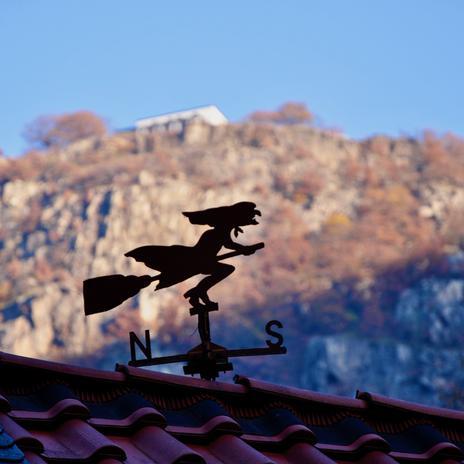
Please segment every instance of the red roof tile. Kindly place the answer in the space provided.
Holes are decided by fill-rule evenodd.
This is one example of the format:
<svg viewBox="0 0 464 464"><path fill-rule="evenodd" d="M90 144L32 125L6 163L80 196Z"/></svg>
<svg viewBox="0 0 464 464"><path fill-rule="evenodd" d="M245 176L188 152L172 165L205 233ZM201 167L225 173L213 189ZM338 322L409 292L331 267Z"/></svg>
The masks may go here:
<svg viewBox="0 0 464 464"><path fill-rule="evenodd" d="M45 462L41 457L34 453L29 451L27 451L23 454L25 454L25 457L29 463L30 464L46 464L46 460Z"/></svg>
<svg viewBox="0 0 464 464"><path fill-rule="evenodd" d="M131 444L148 457L157 458L152 461L162 464L170 464L175 462L198 463L204 462L200 455L165 431L159 427L153 426L148 426L142 428L130 437ZM135 455L132 459L132 447L127 447L127 449L122 445L126 452L128 462L135 462Z"/></svg>
<svg viewBox="0 0 464 464"><path fill-rule="evenodd" d="M41 464L45 462L117 464L181 463L320 464L356 462L366 464L391 464L395 462L439 462L446 464L461 462L464 456L464 416L462 412L428 407L364 392L351 399L282 386L238 376L235 384L212 382L119 365L116 372L105 372L0 353L0 463L3 442L3 454L10 453L14 462Z"/></svg>
<svg viewBox="0 0 464 464"><path fill-rule="evenodd" d="M34 451L40 454L44 449L43 444L28 431L8 416L4 414L0 414L0 424L7 432L13 439L14 441L21 449Z"/></svg>
<svg viewBox="0 0 464 464"><path fill-rule="evenodd" d="M43 456L46 460L74 460L85 461L91 460L95 461L99 458L112 457L120 459L125 459L125 454L123 449L91 426L85 421L77 419L72 419L51 430L33 430L32 433L43 445L44 449Z"/></svg>
<svg viewBox="0 0 464 464"><path fill-rule="evenodd" d="M373 452L368 452L357 462L360 464L393 464L397 462L391 457L384 453L377 451L371 451Z"/></svg>
<svg viewBox="0 0 464 464"><path fill-rule="evenodd" d="M208 451L225 464L234 464L238 463L247 464L272 464L271 460L236 436L223 434L208 444Z"/></svg>
<svg viewBox="0 0 464 464"><path fill-rule="evenodd" d="M298 463L325 464L332 464L335 462L324 454L314 446L307 443L296 443L288 448L283 454L281 458L279 454L273 453L266 453L267 456L271 458L273 462Z"/></svg>
<svg viewBox="0 0 464 464"><path fill-rule="evenodd" d="M66 414L74 416L80 416L86 418L89 416L89 412L86 406L79 401L74 399L63 399L54 404L51 408L45 411L15 410L10 412L10 416L14 419L26 419L32 421L37 420L35 421L51 420L55 419Z"/></svg>

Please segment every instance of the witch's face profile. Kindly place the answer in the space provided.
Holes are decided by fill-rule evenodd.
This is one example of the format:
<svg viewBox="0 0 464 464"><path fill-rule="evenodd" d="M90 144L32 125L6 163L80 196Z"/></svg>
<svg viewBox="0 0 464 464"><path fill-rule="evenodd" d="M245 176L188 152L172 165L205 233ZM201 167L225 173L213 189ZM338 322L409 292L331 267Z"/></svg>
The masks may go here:
<svg viewBox="0 0 464 464"><path fill-rule="evenodd" d="M236 209L237 212L235 217L232 216L234 223L230 223L226 225L216 225L215 229L222 228L226 234L233 230L235 238L240 234L238 233L243 233L242 226L253 225L259 224L255 216L261 216L261 212L256 208L254 203L243 202L238 204L240 207Z"/></svg>
<svg viewBox="0 0 464 464"><path fill-rule="evenodd" d="M256 216L261 216L261 212L259 210L254 207L256 205L252 204L253 206L252 208L244 208L243 215L235 226L239 226L256 225L260 223L256 220Z"/></svg>

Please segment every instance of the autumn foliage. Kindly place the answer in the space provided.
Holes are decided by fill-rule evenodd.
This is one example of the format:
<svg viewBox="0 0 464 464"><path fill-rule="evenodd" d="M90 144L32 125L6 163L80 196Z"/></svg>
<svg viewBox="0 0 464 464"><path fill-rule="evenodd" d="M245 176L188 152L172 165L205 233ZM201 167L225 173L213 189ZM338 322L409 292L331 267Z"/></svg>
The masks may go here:
<svg viewBox="0 0 464 464"><path fill-rule="evenodd" d="M304 103L294 102L287 102L282 105L275 111L263 111L263 110L254 112L247 117L249 121L261 123L271 123L291 125L294 124L310 124L314 119L314 115L312 114Z"/></svg>
<svg viewBox="0 0 464 464"><path fill-rule="evenodd" d="M77 112L58 115L54 115L40 116L26 126L23 136L31 145L39 148L64 147L78 140L94 136L98 137L106 134L106 124L101 118L92 112L88 111L77 111Z"/></svg>

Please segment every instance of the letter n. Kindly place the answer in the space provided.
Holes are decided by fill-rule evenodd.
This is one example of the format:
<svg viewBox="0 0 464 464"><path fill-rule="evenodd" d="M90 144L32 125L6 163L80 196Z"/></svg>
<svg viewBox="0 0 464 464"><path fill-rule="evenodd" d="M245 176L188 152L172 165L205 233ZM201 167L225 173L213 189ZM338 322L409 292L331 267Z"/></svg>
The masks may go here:
<svg viewBox="0 0 464 464"><path fill-rule="evenodd" d="M129 333L130 340L130 344L131 360L133 362L137 361L136 356L136 344L144 355L146 359L152 359L151 346L150 334L149 330L145 330L145 346L139 339L133 331Z"/></svg>

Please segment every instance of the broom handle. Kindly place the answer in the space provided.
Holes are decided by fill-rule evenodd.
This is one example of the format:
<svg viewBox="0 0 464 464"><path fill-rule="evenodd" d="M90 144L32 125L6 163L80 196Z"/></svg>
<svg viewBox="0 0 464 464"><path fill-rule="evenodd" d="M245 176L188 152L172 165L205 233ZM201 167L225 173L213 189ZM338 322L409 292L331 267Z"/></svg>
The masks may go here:
<svg viewBox="0 0 464 464"><path fill-rule="evenodd" d="M217 260L220 261L230 258L242 255L244 253L241 251L238 250L226 253L225 253L221 255L217 256ZM252 247L256 250L254 251L261 249L265 246L263 242L260 242L253 245L248 246ZM153 282L160 279L161 275L162 274L158 274L158 275L151 277L151 281Z"/></svg>
<svg viewBox="0 0 464 464"><path fill-rule="evenodd" d="M239 256L243 254L243 252L238 250L234 251L217 256L217 260L219 261L233 257ZM261 249L265 246L263 242L260 242L253 245L247 246L247 248L253 247L256 250Z"/></svg>

